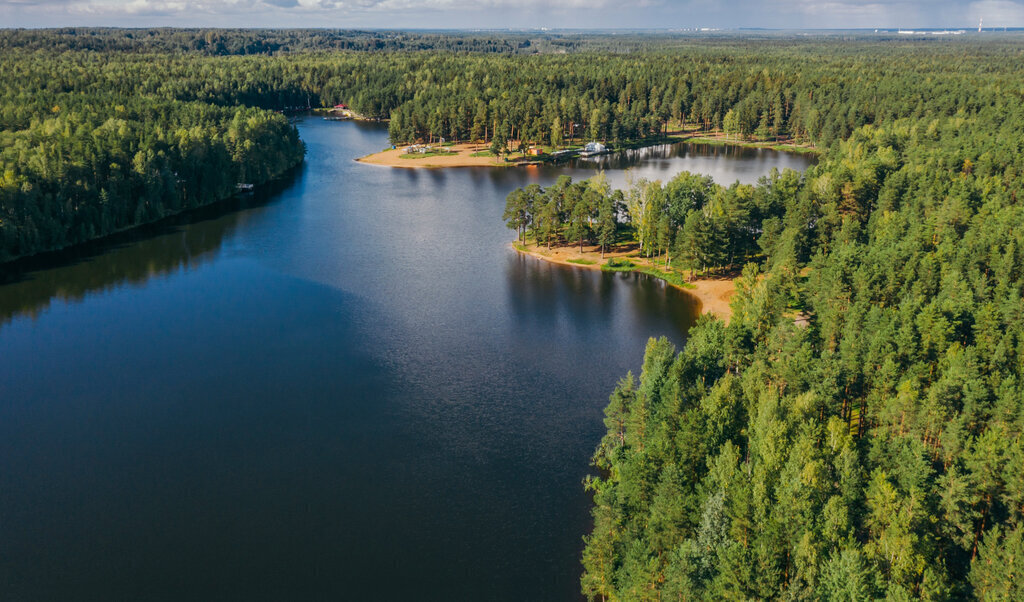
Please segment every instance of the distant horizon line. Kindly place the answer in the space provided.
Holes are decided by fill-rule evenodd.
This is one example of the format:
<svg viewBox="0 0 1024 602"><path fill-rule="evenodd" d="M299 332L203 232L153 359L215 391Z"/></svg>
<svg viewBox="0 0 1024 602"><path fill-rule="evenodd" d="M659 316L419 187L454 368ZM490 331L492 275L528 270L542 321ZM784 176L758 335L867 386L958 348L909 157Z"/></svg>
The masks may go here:
<svg viewBox="0 0 1024 602"><path fill-rule="evenodd" d="M754 31L777 32L844 32L897 33L901 31L961 31L969 33L1024 31L1024 25L992 27L961 26L906 26L829 28L825 27L799 28L749 27L716 27L710 26L659 28L630 27L626 28L601 27L595 28L537 27L467 27L463 28L365 27L296 26L292 27L257 26L239 27L212 26L135 25L49 25L45 26L0 26L0 30L102 29L121 30L237 30L293 31L310 30L335 31L406 32L424 32L433 33L456 32L464 33L485 32L500 32L523 33L529 32L550 33L696 33L712 33Z"/></svg>

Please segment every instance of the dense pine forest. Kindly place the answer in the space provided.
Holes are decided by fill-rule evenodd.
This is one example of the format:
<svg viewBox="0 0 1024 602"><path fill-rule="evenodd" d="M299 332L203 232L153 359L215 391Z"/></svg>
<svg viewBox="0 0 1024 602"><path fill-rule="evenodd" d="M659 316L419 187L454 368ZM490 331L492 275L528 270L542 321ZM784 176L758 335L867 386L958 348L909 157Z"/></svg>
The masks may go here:
<svg viewBox="0 0 1024 602"><path fill-rule="evenodd" d="M1024 303L1024 210L1020 203L1024 145L1019 134L1024 111L993 98L988 109L923 120L906 119L858 129L805 173L774 173L754 186L714 184L709 178L683 172L666 183L637 181L624 191L612 191L601 176L577 183L564 178L546 189L532 185L509 194L505 216L509 227L540 245L613 245L625 239L681 272L744 266L729 325L708 318L692 329L682 353L664 339L650 342L639 378L627 374L612 394L605 418L608 431L593 458L599 472L585 483L594 495L594 530L585 541L583 592L592 599L651 600L676 599L1021 599L1024 544Z"/></svg>
<svg viewBox="0 0 1024 602"><path fill-rule="evenodd" d="M587 538L583 591L593 599L966 599L1021 600L1024 503L1024 304L1024 222L1021 136L1008 132L1024 123L1021 108L993 100L986 110L860 128L801 177L791 173L764 181L743 197L721 190L673 225L677 266L686 269L706 262L685 252L695 240L690 221L730 225L730 198L746 198L745 222L717 232L746 232L748 260L739 282L729 325L708 318L691 330L685 349L678 353L667 340L651 341L638 379L628 374L614 391L606 411L608 432L593 458L599 472L586 483L594 495L594 530ZM782 215L760 213L778 193ZM727 248L728 237L708 241L712 248Z"/></svg>
<svg viewBox="0 0 1024 602"><path fill-rule="evenodd" d="M303 146L280 109L347 104L364 117L389 120L392 140L568 141L645 139L678 125L722 130L743 138L799 140L817 146L822 159L805 173L776 173L754 186L730 185L687 174L614 192L599 178L524 189L510 196L506 217L513 228L543 244L613 244L627 235L670 266L697 271L743 266L730 324L702 319L680 352L664 339L650 342L639 376L626 375L612 394L588 489L594 493L593 530L585 539L583 594L600 600L795 599L1024 600L1024 185L1024 46L1014 37L911 40L859 37L602 37L366 32L191 30L0 31L0 261L55 249L223 198L239 183L265 183L301 160Z"/></svg>
<svg viewBox="0 0 1024 602"><path fill-rule="evenodd" d="M692 329L682 352L663 339L650 341L639 377L625 375L610 397L605 420L608 431L593 457L598 472L585 483L594 496L594 531L586 537L582 589L589 598L605 600L787 599L828 600L1024 600L1024 251L1024 184L1024 88L1007 77L1019 64L996 58L905 86L931 88L895 103L830 146L820 162L805 173L774 174L754 186L720 186L703 177L682 173L667 183L636 181L625 191L611 191L602 179L517 190L508 197L506 220L521 235L549 245L612 244L625 237L682 271L744 265L729 325L708 317Z"/></svg>

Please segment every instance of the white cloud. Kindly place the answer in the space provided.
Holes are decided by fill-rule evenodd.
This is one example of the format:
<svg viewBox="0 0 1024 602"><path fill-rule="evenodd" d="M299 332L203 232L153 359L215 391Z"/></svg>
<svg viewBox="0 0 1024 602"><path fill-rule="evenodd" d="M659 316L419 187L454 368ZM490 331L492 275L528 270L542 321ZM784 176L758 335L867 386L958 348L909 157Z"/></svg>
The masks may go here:
<svg viewBox="0 0 1024 602"><path fill-rule="evenodd" d="M289 9L315 11L330 10L381 13L468 11L484 12L497 9L542 10L551 11L618 9L636 9L654 6L658 3L654 0L636 0L629 2L610 0L79 0L67 3L71 10L84 13L138 15L156 11L163 13L206 13L235 12L241 9L247 10L260 5L272 9ZM44 5L53 3L28 0L4 0L5 2Z"/></svg>
<svg viewBox="0 0 1024 602"><path fill-rule="evenodd" d="M989 27L1011 27L1024 25L1024 2L1005 0L982 0L968 4L968 15L973 20L984 19L984 26Z"/></svg>
<svg viewBox="0 0 1024 602"><path fill-rule="evenodd" d="M1024 0L979 0L969 3L956 0L509 0L0 0L0 23L11 26L116 25L140 26L161 25L201 26L354 27L406 28L411 27L637 27L670 28L701 26L721 27L830 28L869 27L975 27L978 17L984 17L986 25L995 27L1024 25Z"/></svg>

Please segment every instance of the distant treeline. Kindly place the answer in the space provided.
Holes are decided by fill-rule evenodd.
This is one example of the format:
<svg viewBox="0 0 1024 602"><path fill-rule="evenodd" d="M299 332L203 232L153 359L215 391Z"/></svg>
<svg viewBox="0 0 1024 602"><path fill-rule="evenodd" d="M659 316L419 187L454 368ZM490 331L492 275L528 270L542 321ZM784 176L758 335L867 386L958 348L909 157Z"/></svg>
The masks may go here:
<svg viewBox="0 0 1024 602"><path fill-rule="evenodd" d="M124 88L165 99L196 100L224 105L242 104L275 109L346 104L370 119L390 119L392 142L447 140L518 140L555 145L586 140L620 141L645 139L672 125L724 130L733 135L766 139L792 138L826 147L847 137L860 125L887 123L899 118L939 117L1020 98L1017 83L1024 75L1021 45L1007 39L886 42L772 37L770 43L728 38L555 35L503 34L448 34L304 30L81 30L0 31L10 62L46 60L17 75L17 81L34 80L46 93L74 92L81 88ZM314 50L266 56L205 57L206 52L186 47L208 43L207 37L243 47L251 39L287 39ZM142 44L135 55L118 52L112 65L103 52L31 53L46 40L53 48L94 38L132 46L138 38L179 40L168 46ZM372 52L332 51L319 40L386 40L418 44L424 51ZM582 48L569 53L451 52L452 47L477 44L532 48L564 39ZM23 127L33 113L17 104L0 115L1 127ZM621 42L635 48L629 52L609 51ZM154 78L155 65L168 76Z"/></svg>
<svg viewBox="0 0 1024 602"><path fill-rule="evenodd" d="M825 44L809 42L801 45L721 47L717 44L686 44L675 50L634 55L590 54L497 57L493 56L397 55L380 60L371 78L377 82L371 96L337 76L322 90L327 103L349 99L360 113L389 118L392 141L431 140L520 140L553 145L590 140L621 142L656 136L669 126L720 129L737 136L765 139L791 138L825 147L846 138L861 125L888 123L901 118L936 118L1020 99L1019 81L1024 74L1020 47L1000 45L893 46L880 44Z"/></svg>
<svg viewBox="0 0 1024 602"><path fill-rule="evenodd" d="M293 29L68 27L47 29L0 29L0 51L16 48L47 51L71 51L165 53L186 53L210 56L283 54L323 51L386 52L445 52L491 54L559 54L581 52L624 53L645 53L676 50L698 44L705 47L750 48L767 40L777 47L804 43L808 40L823 41L859 41L908 43L908 38L894 35L828 31L806 32L798 39L787 33L771 31L717 32L625 30L605 31L558 30L483 30L479 31L427 30L410 31L392 30ZM914 44L930 44L937 40L915 39ZM1012 34L1002 39L1013 41Z"/></svg>
<svg viewBox="0 0 1024 602"><path fill-rule="evenodd" d="M138 29L72 27L53 29L16 29L0 30L0 51L11 48L51 51L62 51L195 53L209 56L252 55L316 51L435 51L492 53L514 53L532 48L530 37L526 35L495 35L449 32L445 33L314 29L284 29L148 28ZM543 38L559 48L573 48L581 42L558 43L553 35Z"/></svg>

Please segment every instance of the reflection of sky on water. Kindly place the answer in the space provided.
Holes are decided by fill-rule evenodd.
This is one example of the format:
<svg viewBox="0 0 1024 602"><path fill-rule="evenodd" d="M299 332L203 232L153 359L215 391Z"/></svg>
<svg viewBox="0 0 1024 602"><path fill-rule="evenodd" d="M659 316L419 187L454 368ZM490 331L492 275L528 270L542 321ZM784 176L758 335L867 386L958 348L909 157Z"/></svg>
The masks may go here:
<svg viewBox="0 0 1024 602"><path fill-rule="evenodd" d="M768 174L773 168L802 171L815 161L810 156L779 152L767 149L753 149L740 147L686 143L680 143L622 151L618 153L576 159L570 164L577 169L591 171L602 169L606 170L615 187L625 186L625 177L619 178L615 171L629 169L635 177L666 182L682 171L710 175L718 184L729 185L736 181L746 184L754 184L759 178Z"/></svg>

